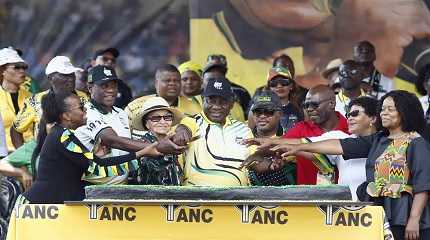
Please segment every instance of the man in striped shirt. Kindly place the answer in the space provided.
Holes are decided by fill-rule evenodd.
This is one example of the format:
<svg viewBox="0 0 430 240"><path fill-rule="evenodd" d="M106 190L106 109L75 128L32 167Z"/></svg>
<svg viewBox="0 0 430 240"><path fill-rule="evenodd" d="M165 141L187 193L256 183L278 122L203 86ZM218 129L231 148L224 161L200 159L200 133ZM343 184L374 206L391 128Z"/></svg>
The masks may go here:
<svg viewBox="0 0 430 240"><path fill-rule="evenodd" d="M240 140L252 137L252 132L245 124L230 117L229 115L233 106L234 96L229 81L224 78L215 78L209 80L203 92L203 112L197 114L193 117L184 118L178 126L173 141L179 145L184 145L193 138L199 138L189 144L189 148L184 155L184 168L185 178L184 185L223 186L232 186L249 185L248 173L240 168L241 163L253 152L253 149L241 144Z"/></svg>

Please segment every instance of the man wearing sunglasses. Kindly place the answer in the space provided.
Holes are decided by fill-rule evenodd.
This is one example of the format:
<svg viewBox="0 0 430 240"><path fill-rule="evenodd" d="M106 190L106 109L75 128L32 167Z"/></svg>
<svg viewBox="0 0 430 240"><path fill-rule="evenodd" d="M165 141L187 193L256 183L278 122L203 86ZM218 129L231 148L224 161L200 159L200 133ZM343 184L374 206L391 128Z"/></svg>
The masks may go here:
<svg viewBox="0 0 430 240"><path fill-rule="evenodd" d="M282 127L281 127L280 122L282 114L282 106L281 99L276 94L269 90L261 93L253 98L253 103L251 107L252 117L255 124L253 131L254 136L260 138L276 138L283 135ZM295 184L296 176L296 167L294 163L286 163L283 161L276 161L267 158L249 167L249 178L252 185L269 186L274 186L291 185Z"/></svg>
<svg viewBox="0 0 430 240"><path fill-rule="evenodd" d="M184 154L185 164L184 170L185 174L185 185L222 186L230 186L249 185L247 173L239 168L242 162L252 153L252 149L241 144L241 139L246 139L253 136L251 130L243 123L229 116L231 110L233 106L234 96L230 83L226 78L215 78L209 80L203 92L203 111L192 118L188 117L183 119L176 129L176 134L173 140L177 144L182 146L188 144L188 149ZM192 138L197 140L190 143Z"/></svg>
<svg viewBox="0 0 430 240"><path fill-rule="evenodd" d="M339 66L339 73L338 71L339 78L339 82L341 89L336 96L336 111L340 112L344 117L346 113L349 112L348 105L351 100L361 96L365 96L366 92L362 88L362 80L365 76L364 74L364 70L361 64L352 60L347 60Z"/></svg>
<svg viewBox="0 0 430 240"><path fill-rule="evenodd" d="M120 53L118 49L111 47L103 49L100 49L95 52L91 61L91 65L94 67L99 65L104 66L108 66L115 69L117 65L117 58L119 57ZM132 93L130 87L122 80L118 80L118 94L115 101L115 106L124 109L132 99Z"/></svg>
<svg viewBox="0 0 430 240"><path fill-rule="evenodd" d="M336 101L334 91L328 86L320 85L310 89L307 94L304 104L304 108L307 113L309 120L299 122L282 137L287 138L303 138L319 136L326 132L334 130L339 130L348 133L347 119L343 115L335 111ZM297 156L296 161L297 184L301 184L314 185L320 183L335 182L335 176L331 174L327 175L321 174L316 166L308 159Z"/></svg>

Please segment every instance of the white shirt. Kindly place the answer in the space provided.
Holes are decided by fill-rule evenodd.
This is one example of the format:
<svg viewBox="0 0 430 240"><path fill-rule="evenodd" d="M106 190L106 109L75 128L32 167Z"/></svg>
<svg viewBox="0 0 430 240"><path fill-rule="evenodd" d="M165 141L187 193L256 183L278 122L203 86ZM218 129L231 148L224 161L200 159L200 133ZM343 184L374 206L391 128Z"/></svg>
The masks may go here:
<svg viewBox="0 0 430 240"><path fill-rule="evenodd" d="M393 90L394 90L394 80L382 74L381 73L380 84L382 87L387 93ZM385 94L379 94L378 96L378 100L379 99Z"/></svg>
<svg viewBox="0 0 430 240"><path fill-rule="evenodd" d="M429 107L429 101L428 103L429 97L430 96L425 95L427 96L423 96L419 98L421 104L424 112L424 116L425 115Z"/></svg>
<svg viewBox="0 0 430 240"><path fill-rule="evenodd" d="M356 193L358 186L362 183L366 181L366 175L365 170L366 158L350 159L345 161L341 155L327 155L331 162L337 166L339 173L338 185L345 185L349 187L351 192L352 197L354 201L358 200ZM349 135L341 131L332 131L322 134L321 136L308 138L313 142L316 142L331 139L342 139L346 138L355 137L354 135Z"/></svg>
<svg viewBox="0 0 430 240"><path fill-rule="evenodd" d="M0 113L0 157L3 157L8 155L7 145L6 140L4 127L2 118Z"/></svg>
<svg viewBox="0 0 430 240"><path fill-rule="evenodd" d="M93 151L95 144L98 140L98 136L101 131L107 128L111 128L115 131L118 136L127 138L131 138L131 132L130 132L128 116L125 111L119 108L113 107L112 112L104 114L97 109L91 102L86 103L87 115L87 124L76 129L75 134L77 138L81 141L88 150ZM107 184L114 184L122 182L127 178L129 172L127 172L119 178L119 175L109 181L101 182ZM128 152L122 150L116 149L111 149L110 157L118 156L128 154ZM120 165L125 165L126 163Z"/></svg>

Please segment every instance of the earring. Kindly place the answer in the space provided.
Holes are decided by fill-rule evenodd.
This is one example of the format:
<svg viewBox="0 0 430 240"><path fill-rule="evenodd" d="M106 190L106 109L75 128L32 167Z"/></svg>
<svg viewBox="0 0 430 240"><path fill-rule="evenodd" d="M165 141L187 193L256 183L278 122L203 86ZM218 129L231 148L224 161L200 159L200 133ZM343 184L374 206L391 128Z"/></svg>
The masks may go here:
<svg viewBox="0 0 430 240"><path fill-rule="evenodd" d="M374 126L373 125L371 122L369 125L370 128Z"/></svg>

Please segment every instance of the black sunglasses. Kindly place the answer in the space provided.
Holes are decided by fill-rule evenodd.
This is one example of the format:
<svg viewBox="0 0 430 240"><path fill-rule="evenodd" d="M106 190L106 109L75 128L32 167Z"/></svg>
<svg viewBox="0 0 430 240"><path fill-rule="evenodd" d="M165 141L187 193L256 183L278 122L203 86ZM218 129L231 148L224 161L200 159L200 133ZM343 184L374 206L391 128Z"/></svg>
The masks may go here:
<svg viewBox="0 0 430 240"><path fill-rule="evenodd" d="M12 66L14 70L18 70L22 69L23 70L27 70L28 68L29 67L25 64L12 64L14 65L10 65Z"/></svg>
<svg viewBox="0 0 430 240"><path fill-rule="evenodd" d="M360 111L358 110L353 110L355 111L351 111L347 113L346 114L346 118L355 117L357 117L360 113Z"/></svg>
<svg viewBox="0 0 430 240"><path fill-rule="evenodd" d="M268 86L273 88L279 85L279 84L284 87L287 86L288 86L293 82L289 79L285 78L286 79L276 79L269 81L269 82Z"/></svg>
<svg viewBox="0 0 430 240"><path fill-rule="evenodd" d="M252 111L254 115L255 114L258 117L262 116L260 115L269 116L273 116L275 112L275 110L271 109L256 109Z"/></svg>
<svg viewBox="0 0 430 240"><path fill-rule="evenodd" d="M339 76L346 78L347 77L351 77L357 75L359 71L355 69L349 70L344 69L340 71L339 72Z"/></svg>
<svg viewBox="0 0 430 240"><path fill-rule="evenodd" d="M152 122L158 122L162 120L160 119L164 119L164 121L173 121L173 115L166 115L162 116L156 115L157 116L153 116L146 118Z"/></svg>
<svg viewBox="0 0 430 240"><path fill-rule="evenodd" d="M328 101L331 99L326 99L319 102L313 101L305 101L303 104L304 109L313 108L313 109L317 109L323 102Z"/></svg>

